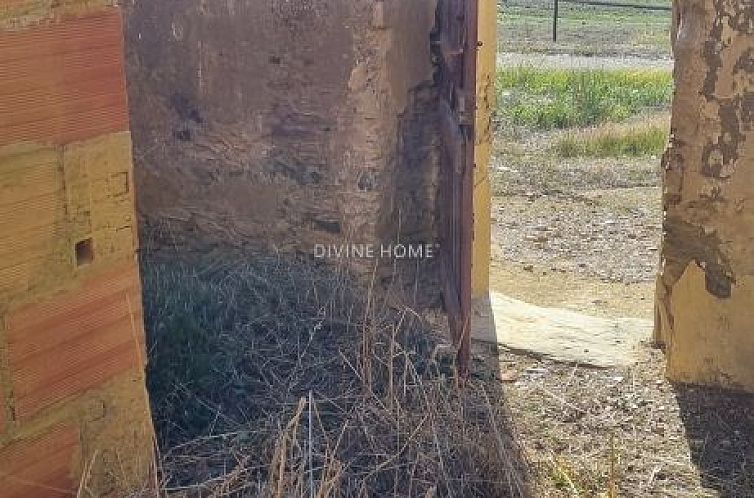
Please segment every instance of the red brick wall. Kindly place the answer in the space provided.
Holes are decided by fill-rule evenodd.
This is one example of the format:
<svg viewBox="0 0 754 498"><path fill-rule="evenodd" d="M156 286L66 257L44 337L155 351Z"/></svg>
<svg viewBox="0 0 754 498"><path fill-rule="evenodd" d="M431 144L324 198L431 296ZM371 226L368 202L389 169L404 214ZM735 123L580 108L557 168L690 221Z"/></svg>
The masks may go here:
<svg viewBox="0 0 754 498"><path fill-rule="evenodd" d="M45 407L98 386L119 373L138 366L143 335L141 305L137 270L132 266L125 266L113 272L108 272L86 280L82 289L76 292L61 293L51 300L25 306L7 315L6 328L10 373L15 402L15 413L19 420L26 420Z"/></svg>
<svg viewBox="0 0 754 498"><path fill-rule="evenodd" d="M72 426L57 426L36 437L18 440L0 450L0 494L6 498L48 498L70 496L75 487L73 479L73 468L74 456L80 452L79 434L77 428Z"/></svg>
<svg viewBox="0 0 754 498"><path fill-rule="evenodd" d="M121 17L117 9L111 8L87 16L44 24L34 28L0 34L0 116L0 145L30 141L61 144L128 129L128 116L123 61Z"/></svg>
<svg viewBox="0 0 754 498"><path fill-rule="evenodd" d="M74 496L84 473L87 489L98 496L123 496L143 485L151 469L152 430L144 379L144 333L137 259L131 150L124 75L121 19L119 10L96 0L44 3L20 0L0 2L0 497Z"/></svg>

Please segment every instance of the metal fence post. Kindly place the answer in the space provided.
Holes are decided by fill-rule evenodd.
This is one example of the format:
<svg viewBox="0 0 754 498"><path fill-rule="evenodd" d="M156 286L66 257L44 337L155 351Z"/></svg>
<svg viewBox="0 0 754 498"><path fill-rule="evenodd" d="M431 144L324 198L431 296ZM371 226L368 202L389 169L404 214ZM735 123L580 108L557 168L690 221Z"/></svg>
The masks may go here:
<svg viewBox="0 0 754 498"><path fill-rule="evenodd" d="M553 42L557 42L558 19L559 11L559 0L554 0L553 23L552 34Z"/></svg>

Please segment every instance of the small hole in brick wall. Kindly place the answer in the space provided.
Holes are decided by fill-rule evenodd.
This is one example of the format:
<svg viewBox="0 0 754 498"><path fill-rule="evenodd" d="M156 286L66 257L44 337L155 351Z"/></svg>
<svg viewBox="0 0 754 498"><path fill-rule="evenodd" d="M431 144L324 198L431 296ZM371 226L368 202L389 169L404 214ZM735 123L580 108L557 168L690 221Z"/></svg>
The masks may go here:
<svg viewBox="0 0 754 498"><path fill-rule="evenodd" d="M89 238L76 243L75 247L76 263L77 267L85 266L92 263L95 257L94 250L94 246L93 239Z"/></svg>

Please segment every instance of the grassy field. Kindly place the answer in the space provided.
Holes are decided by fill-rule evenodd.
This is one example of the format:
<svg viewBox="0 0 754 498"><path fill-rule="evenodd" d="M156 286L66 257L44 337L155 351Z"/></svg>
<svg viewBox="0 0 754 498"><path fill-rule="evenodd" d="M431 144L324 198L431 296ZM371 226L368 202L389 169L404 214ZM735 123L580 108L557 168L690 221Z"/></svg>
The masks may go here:
<svg viewBox="0 0 754 498"><path fill-rule="evenodd" d="M619 70L541 69L525 66L514 68L505 68L499 71L497 80L498 96L498 115L506 124L543 130L593 126L607 122L620 122L647 110L666 109L672 96L672 77L666 70Z"/></svg>
<svg viewBox="0 0 754 498"><path fill-rule="evenodd" d="M552 0L508 0L499 2L499 38L501 51L593 55L630 55L655 58L666 58L670 56L670 13L666 11L655 11L635 9L587 6L561 2L557 43L552 43ZM631 3L670 6L670 0L638 0Z"/></svg>

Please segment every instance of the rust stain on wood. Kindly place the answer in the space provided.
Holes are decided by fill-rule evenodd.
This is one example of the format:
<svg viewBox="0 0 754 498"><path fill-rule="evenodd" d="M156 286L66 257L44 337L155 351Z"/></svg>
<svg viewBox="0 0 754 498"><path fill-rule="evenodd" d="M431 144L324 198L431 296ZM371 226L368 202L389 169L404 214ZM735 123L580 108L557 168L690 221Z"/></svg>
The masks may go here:
<svg viewBox="0 0 754 498"><path fill-rule="evenodd" d="M4 435L7 425L7 408L8 410L7 402L4 390L4 385L0 382L0 435Z"/></svg>

